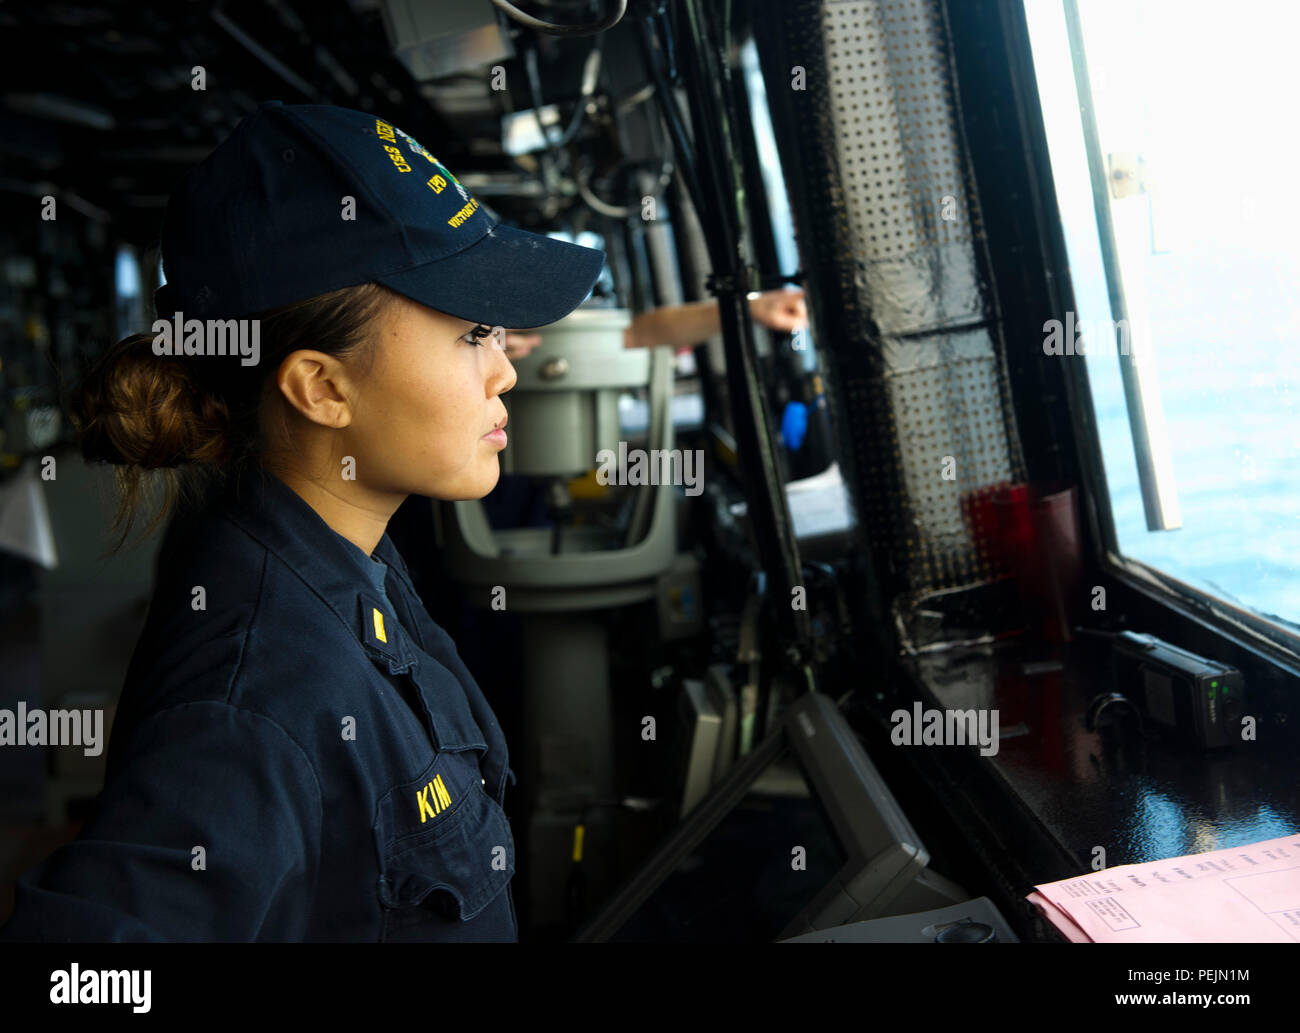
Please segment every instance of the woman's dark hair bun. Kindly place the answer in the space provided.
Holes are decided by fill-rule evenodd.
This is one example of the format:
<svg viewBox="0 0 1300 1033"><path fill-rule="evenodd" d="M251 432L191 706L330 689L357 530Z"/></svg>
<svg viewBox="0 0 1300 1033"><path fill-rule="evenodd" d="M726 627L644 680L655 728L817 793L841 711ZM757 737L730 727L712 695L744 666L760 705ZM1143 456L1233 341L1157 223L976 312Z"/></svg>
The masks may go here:
<svg viewBox="0 0 1300 1033"><path fill-rule="evenodd" d="M229 421L224 401L196 390L185 361L153 354L153 335L135 334L115 344L93 365L72 402L73 419L79 431L82 452L86 460L138 467L144 470L175 467L185 463L219 466L227 460L226 429Z"/></svg>

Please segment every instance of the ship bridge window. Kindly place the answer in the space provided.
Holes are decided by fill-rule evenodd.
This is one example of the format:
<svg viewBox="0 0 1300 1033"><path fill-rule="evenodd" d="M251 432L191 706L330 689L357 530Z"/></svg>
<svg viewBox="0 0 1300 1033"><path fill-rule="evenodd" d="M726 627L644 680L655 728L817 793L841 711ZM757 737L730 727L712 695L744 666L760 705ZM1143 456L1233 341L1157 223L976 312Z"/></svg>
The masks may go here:
<svg viewBox="0 0 1300 1033"><path fill-rule="evenodd" d="M1286 186L1300 162L1300 140L1276 121L1277 102L1293 93L1300 8L1253 0L1233 5L1231 17L1201 17L1180 0L1127 0L1123 3L1024 0L1076 311L1058 313L1043 326L1044 354L1085 364L1118 547L1115 562L1179 589L1207 595L1288 637L1300 632L1300 246L1300 211Z"/></svg>

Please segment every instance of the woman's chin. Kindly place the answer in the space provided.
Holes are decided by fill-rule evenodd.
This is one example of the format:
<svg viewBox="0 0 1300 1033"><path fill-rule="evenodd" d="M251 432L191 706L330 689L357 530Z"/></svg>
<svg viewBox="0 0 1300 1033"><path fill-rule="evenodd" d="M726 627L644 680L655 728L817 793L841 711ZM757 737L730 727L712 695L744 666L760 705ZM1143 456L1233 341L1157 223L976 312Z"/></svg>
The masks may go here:
<svg viewBox="0 0 1300 1033"><path fill-rule="evenodd" d="M472 486L467 486L456 495L457 500L465 501L481 499L488 495L498 484L500 477L500 472L494 459L492 464L494 468L490 474L476 479Z"/></svg>
<svg viewBox="0 0 1300 1033"><path fill-rule="evenodd" d="M420 492L428 497L448 501L470 501L485 498L497 485L501 476L500 464L496 454L488 456L480 456L471 468L460 470L460 475L453 479L442 478L439 483L426 485L424 491Z"/></svg>

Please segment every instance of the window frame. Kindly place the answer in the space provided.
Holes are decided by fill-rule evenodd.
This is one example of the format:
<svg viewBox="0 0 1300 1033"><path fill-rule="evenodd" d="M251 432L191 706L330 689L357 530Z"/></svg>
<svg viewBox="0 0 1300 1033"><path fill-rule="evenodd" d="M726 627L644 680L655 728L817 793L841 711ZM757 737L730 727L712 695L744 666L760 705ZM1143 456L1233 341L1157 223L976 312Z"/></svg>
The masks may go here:
<svg viewBox="0 0 1300 1033"><path fill-rule="evenodd" d="M1009 342L1028 325L1039 326L1063 312L1076 311L1023 0L940 0L945 17L961 101L959 109L983 208L996 296ZM1091 570L1107 588L1107 613L1128 612L1137 626L1198 652L1211 654L1242 669L1247 678L1263 683L1283 677L1300 680L1300 634L1120 552L1085 361L1060 362L1041 353L1008 359L1013 405L1027 446L1036 439L1023 428L1033 422L1051 439L1026 453L1031 479L1062 477L1079 482L1083 545ZM1069 414L1063 421L1033 414L1032 409L1059 392ZM1014 208L998 191L1015 195ZM1006 139L991 143L992 128ZM1300 702L1292 684L1290 703Z"/></svg>

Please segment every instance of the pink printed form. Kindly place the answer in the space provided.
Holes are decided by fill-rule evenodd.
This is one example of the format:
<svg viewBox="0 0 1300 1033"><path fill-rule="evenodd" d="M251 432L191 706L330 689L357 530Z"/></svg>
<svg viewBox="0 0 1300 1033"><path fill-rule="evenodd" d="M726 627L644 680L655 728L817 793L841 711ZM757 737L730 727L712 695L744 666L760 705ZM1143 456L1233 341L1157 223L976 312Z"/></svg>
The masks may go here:
<svg viewBox="0 0 1300 1033"><path fill-rule="evenodd" d="M1146 863L1125 865L1036 887L1028 897L1071 941L1114 942L1300 942L1300 833L1253 844Z"/></svg>

